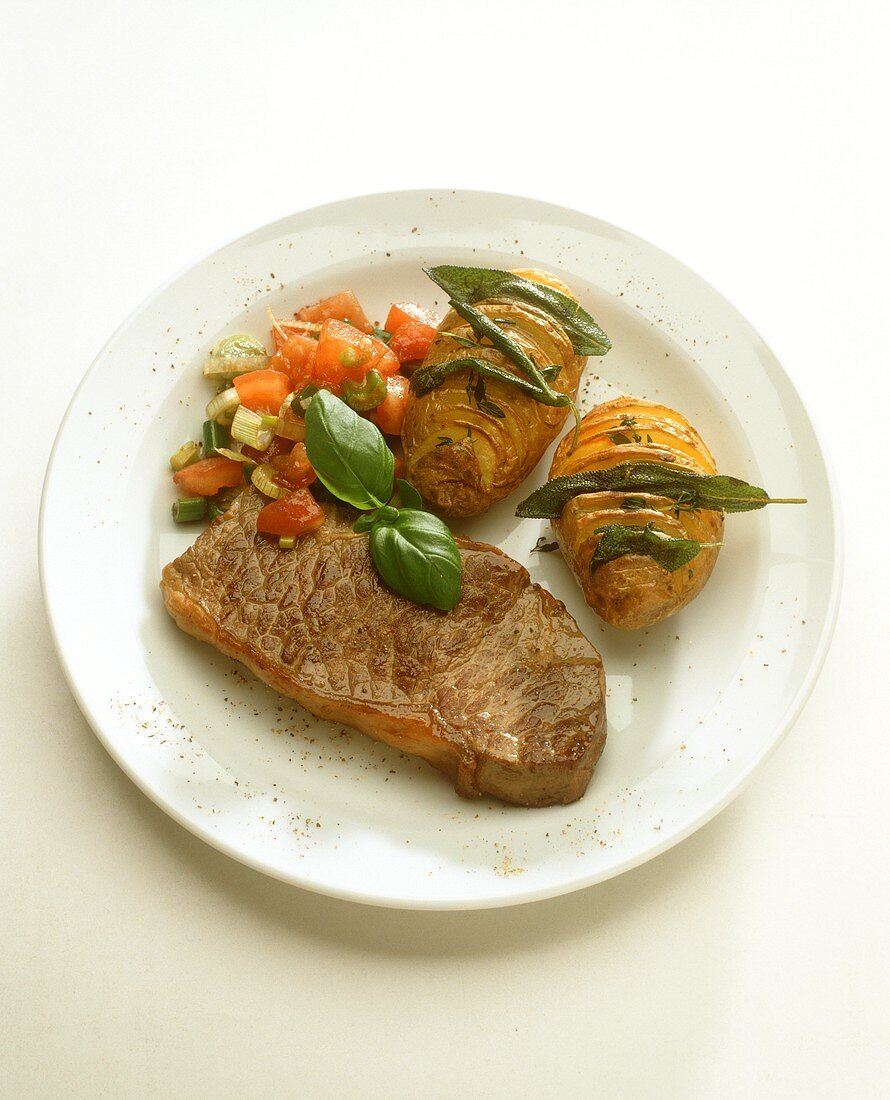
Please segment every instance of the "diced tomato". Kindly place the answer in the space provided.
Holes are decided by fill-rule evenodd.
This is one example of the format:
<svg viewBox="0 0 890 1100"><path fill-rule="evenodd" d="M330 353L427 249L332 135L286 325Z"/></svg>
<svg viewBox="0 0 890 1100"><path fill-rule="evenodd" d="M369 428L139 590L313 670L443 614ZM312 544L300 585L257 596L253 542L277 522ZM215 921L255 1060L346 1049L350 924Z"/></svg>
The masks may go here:
<svg viewBox="0 0 890 1100"><path fill-rule="evenodd" d="M393 435L400 435L409 393L409 379L399 373L386 378L388 394L385 400L369 414L369 419L379 427L383 433Z"/></svg>
<svg viewBox="0 0 890 1100"><path fill-rule="evenodd" d="M373 329L353 291L347 290L324 299L317 303L299 310L296 314L297 320L319 323L332 318L349 323L368 335Z"/></svg>
<svg viewBox="0 0 890 1100"><path fill-rule="evenodd" d="M234 380L234 385L242 405L256 412L277 415L284 400L292 390L290 376L273 369L262 369L237 376Z"/></svg>
<svg viewBox="0 0 890 1100"><path fill-rule="evenodd" d="M404 325L410 322L419 322L436 331L440 322L438 315L433 311L413 303L394 303L390 309L384 327L386 331L395 334Z"/></svg>
<svg viewBox="0 0 890 1100"><path fill-rule="evenodd" d="M292 490L298 490L306 487L316 480L316 473L309 461L305 445L301 442L297 442L289 454L275 456L271 460L271 464L276 471L275 481Z"/></svg>
<svg viewBox="0 0 890 1100"><path fill-rule="evenodd" d="M315 339L301 335L290 335L287 341L283 343L274 359L278 359L282 365L281 369L285 370L291 379L293 388L303 388L314 376L314 372L318 343Z"/></svg>
<svg viewBox="0 0 890 1100"><path fill-rule="evenodd" d="M257 530L263 533L283 537L296 537L319 528L324 521L324 511L307 490L303 488L264 506L257 515Z"/></svg>
<svg viewBox="0 0 890 1100"><path fill-rule="evenodd" d="M174 474L173 479L176 484L187 493L202 496L213 496L222 488L234 487L241 484L243 479L243 468L240 462L222 457L214 457L201 460L186 467Z"/></svg>
<svg viewBox="0 0 890 1100"><path fill-rule="evenodd" d="M298 333L287 334L286 338L280 337L277 330L273 330L277 350L268 360L268 368L287 374L290 378L294 389L301 388L313 379L318 340Z"/></svg>
<svg viewBox="0 0 890 1100"><path fill-rule="evenodd" d="M399 361L383 342L376 338L363 333L351 325L334 319L324 321L319 339L315 367L315 380L320 384L339 389L344 378L360 382L369 370L373 369L384 375L399 371Z"/></svg>
<svg viewBox="0 0 890 1100"><path fill-rule="evenodd" d="M400 364L424 359L435 336L437 330L421 322L406 322L393 335L388 346L399 360Z"/></svg>
<svg viewBox="0 0 890 1100"><path fill-rule="evenodd" d="M262 451L246 445L242 446L241 453L257 464L267 463L280 456L289 454L293 447L293 441L280 436L275 436L267 450Z"/></svg>

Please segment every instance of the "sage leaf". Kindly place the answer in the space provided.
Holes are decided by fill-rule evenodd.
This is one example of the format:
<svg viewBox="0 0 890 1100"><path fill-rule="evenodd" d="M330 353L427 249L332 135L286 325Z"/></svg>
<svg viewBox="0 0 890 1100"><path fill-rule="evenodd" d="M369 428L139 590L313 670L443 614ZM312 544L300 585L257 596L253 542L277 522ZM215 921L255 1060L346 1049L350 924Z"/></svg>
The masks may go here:
<svg viewBox="0 0 890 1100"><path fill-rule="evenodd" d="M538 398L539 392L534 384L485 359L467 356L459 359L438 362L423 366L414 372L411 377L410 388L419 397L437 388L451 374L467 370L474 371L483 377L497 380L514 386L530 396Z"/></svg>
<svg viewBox="0 0 890 1100"><path fill-rule="evenodd" d="M765 490L728 475L704 475L683 467L641 462L628 462L600 471L586 471L553 479L535 491L519 505L515 514L521 518L554 518L559 516L568 500L577 495L604 491L651 494L667 498L691 509L709 509L727 512L740 512L760 509L768 504L784 503L803 504L807 500L800 498L770 498Z"/></svg>
<svg viewBox="0 0 890 1100"><path fill-rule="evenodd" d="M382 507L392 496L394 468L394 457L377 427L359 416L342 401L326 390L319 390L311 399L305 415L306 433L305 445L309 459L320 481L338 498L362 510Z"/></svg>
<svg viewBox="0 0 890 1100"><path fill-rule="evenodd" d="M450 304L460 316L470 324L478 338L488 338L493 346L519 367L530 380L537 383L540 390L540 373L532 360L522 347L495 322L485 314L467 303L452 299ZM544 400L544 395L539 395L538 400Z"/></svg>
<svg viewBox="0 0 890 1100"><path fill-rule="evenodd" d="M606 563L627 555L638 555L651 557L656 563L669 572L673 572L681 568L698 555L702 548L720 545L709 543L702 544L692 539L671 537L659 531L650 524L643 527L628 527L618 523L597 528L595 533L600 535L590 566L592 573Z"/></svg>
<svg viewBox="0 0 890 1100"><path fill-rule="evenodd" d="M460 599L461 581L461 562L459 550L449 529L438 517L417 509L402 509L392 523L375 523L370 532L370 552L376 568L387 585L397 593L417 603L429 605L443 611L451 610Z"/></svg>
<svg viewBox="0 0 890 1100"><path fill-rule="evenodd" d="M574 351L580 355L604 355L612 346L607 335L590 314L572 299L557 290L503 270L443 265L427 269L427 274L454 300L472 304L486 298L509 298L537 307L545 312L562 327L571 341Z"/></svg>

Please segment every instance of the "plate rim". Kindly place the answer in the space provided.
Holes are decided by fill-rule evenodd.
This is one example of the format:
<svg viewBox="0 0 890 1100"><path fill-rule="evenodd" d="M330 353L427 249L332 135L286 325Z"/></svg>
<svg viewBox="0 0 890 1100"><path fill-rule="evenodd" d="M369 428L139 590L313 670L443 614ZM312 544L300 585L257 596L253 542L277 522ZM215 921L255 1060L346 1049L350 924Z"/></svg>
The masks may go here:
<svg viewBox="0 0 890 1100"><path fill-rule="evenodd" d="M182 827L222 853L255 870L283 882L325 896L378 907L422 911L466 911L526 904L586 889L638 867L682 842L720 813L743 791L752 777L786 738L807 702L824 667L837 622L843 586L845 546L842 508L836 475L819 416L815 415L795 371L787 368L747 318L712 282L655 243L584 211L527 195L480 189L446 188L412 188L358 194L294 211L253 228L199 254L150 291L116 326L94 357L72 393L55 434L44 473L38 517L38 567L42 600L55 652L66 681L84 718L109 755L139 790ZM775 734L727 790L690 819L683 828L601 870L555 884L490 896L451 900L374 894L320 883L293 870L289 872L256 853L237 847L205 826L199 819L187 817L165 793L152 787L138 770L130 765L79 688L63 647L48 590L46 547L49 539L46 516L54 468L65 429L80 393L120 333L172 285L202 262L260 233L267 234L298 216L320 215L325 211L371 200L396 200L409 196L474 199L527 203L556 215L598 223L646 246L688 271L720 297L747 324L791 386L810 425L827 482L833 533L833 566L824 622L808 671L777 724Z"/></svg>

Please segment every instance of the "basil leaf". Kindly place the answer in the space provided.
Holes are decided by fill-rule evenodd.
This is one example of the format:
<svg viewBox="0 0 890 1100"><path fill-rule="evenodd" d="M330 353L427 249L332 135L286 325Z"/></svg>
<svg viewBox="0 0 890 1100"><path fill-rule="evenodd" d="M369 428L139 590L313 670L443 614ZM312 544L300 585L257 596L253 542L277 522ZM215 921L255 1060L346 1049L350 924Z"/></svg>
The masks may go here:
<svg viewBox="0 0 890 1100"><path fill-rule="evenodd" d="M604 355L611 347L611 342L597 322L575 301L557 290L503 270L441 265L427 270L427 274L455 300L472 303L488 298L507 298L520 301L543 310L561 326L571 341L574 351L581 355Z"/></svg>
<svg viewBox="0 0 890 1100"><path fill-rule="evenodd" d="M408 509L423 510L423 505L421 495L411 483L404 479L398 478L396 482L398 489L399 498L402 509Z"/></svg>
<svg viewBox="0 0 890 1100"><path fill-rule="evenodd" d="M403 509L393 523L377 522L370 532L370 552L375 565L386 584L397 593L419 604L427 604L444 611L452 609L460 598L461 576L461 561L459 552L450 530L442 521L429 513L413 509Z"/></svg>
<svg viewBox="0 0 890 1100"><path fill-rule="evenodd" d="M651 494L667 498L693 509L701 508L730 512L757 510L771 503L807 503L803 498L770 498L765 490L728 475L704 475L683 467L641 462L624 463L599 471L588 471L555 478L536 490L518 506L515 514L521 518L554 518L559 516L568 500L577 495L604 491Z"/></svg>
<svg viewBox="0 0 890 1100"><path fill-rule="evenodd" d="M627 527L616 523L597 528L595 534L601 534L590 564L591 573L608 562L627 555L650 556L655 562L670 573L681 568L695 557L704 546L716 546L721 544L702 544L695 540L668 536L648 524L644 527Z"/></svg>
<svg viewBox="0 0 890 1100"><path fill-rule="evenodd" d="M312 397L305 415L306 433L305 445L309 459L320 481L338 498L362 510L368 510L383 506L392 496L394 457L377 427L360 417L342 401L326 390L320 390Z"/></svg>

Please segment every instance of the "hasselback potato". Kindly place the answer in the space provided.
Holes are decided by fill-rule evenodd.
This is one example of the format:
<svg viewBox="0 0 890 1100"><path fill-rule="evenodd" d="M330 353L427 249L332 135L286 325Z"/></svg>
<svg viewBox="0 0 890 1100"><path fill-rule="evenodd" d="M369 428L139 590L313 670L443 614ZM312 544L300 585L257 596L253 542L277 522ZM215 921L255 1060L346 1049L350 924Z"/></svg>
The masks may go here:
<svg viewBox="0 0 890 1100"><path fill-rule="evenodd" d="M485 379L480 389L478 376L470 368L450 374L431 392L409 397L402 433L407 477L434 510L453 517L479 514L514 490L525 479L564 424L569 409L543 404L514 386L494 378ZM553 317L534 305L501 296L475 302L476 309L498 323L541 369L557 365L560 369L550 386L556 393L575 395L586 358L575 353L571 339ZM471 325L452 309L444 318L422 367L457 359L480 358L515 375L521 374L509 358L486 341L477 341ZM536 270L517 270L515 275L554 288L575 301L571 291L555 276Z"/></svg>
<svg viewBox="0 0 890 1100"><path fill-rule="evenodd" d="M723 513L717 510L688 508L675 499L639 492L596 492L577 495L568 500L554 526L562 553L575 574L588 604L609 624L626 629L647 627L675 613L699 594L714 568L723 534ZM713 456L695 428L680 413L661 404L632 397L620 397L594 408L583 418L579 445L572 451L572 434L562 440L552 461L551 478L593 470L603 470L625 463L643 463L686 468L709 476L717 473ZM604 526L620 528L646 528L672 539L695 540L702 548L679 568L668 569L647 554L628 553L600 563L594 559Z"/></svg>

